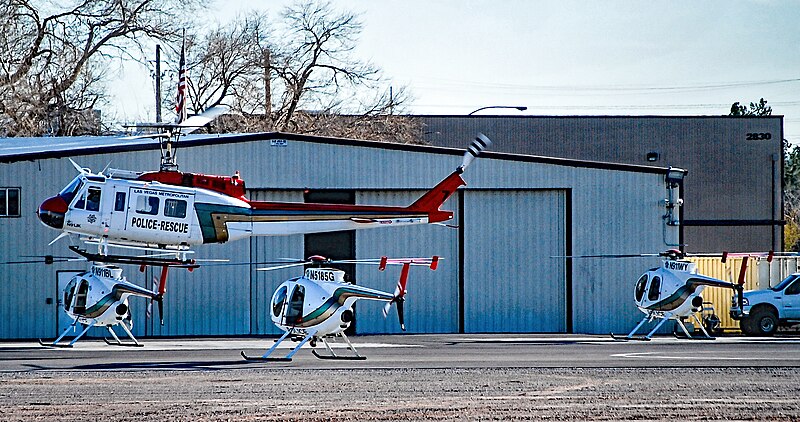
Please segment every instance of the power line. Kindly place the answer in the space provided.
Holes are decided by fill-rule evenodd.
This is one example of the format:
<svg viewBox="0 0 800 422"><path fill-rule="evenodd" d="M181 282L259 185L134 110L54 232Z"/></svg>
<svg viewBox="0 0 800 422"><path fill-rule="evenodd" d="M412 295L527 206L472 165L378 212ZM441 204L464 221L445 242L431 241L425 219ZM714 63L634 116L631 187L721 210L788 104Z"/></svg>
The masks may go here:
<svg viewBox="0 0 800 422"><path fill-rule="evenodd" d="M720 83L705 83L678 85L615 84L601 85L545 85L494 83L432 78L419 78L416 83L412 80L411 85L428 89L443 89L463 87L482 89L543 91L544 92L567 92L598 93L629 92L636 93L709 91L713 90L795 83L800 82L800 78L762 80L750 81L739 81Z"/></svg>

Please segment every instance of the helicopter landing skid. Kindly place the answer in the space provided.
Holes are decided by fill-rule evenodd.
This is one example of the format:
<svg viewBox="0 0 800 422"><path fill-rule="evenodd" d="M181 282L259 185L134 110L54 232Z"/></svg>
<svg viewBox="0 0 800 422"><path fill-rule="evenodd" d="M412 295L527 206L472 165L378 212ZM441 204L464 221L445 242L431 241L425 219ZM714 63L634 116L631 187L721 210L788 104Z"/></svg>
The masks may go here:
<svg viewBox="0 0 800 422"><path fill-rule="evenodd" d="M242 350L241 355L246 361L267 361L290 362L295 353L301 349L304 344L314 339L317 331L311 331L300 341L298 345L291 350L285 357L270 357L270 356L284 340L292 334L293 334L294 330L290 329L283 334L265 354L260 357L247 356Z"/></svg>
<svg viewBox="0 0 800 422"><path fill-rule="evenodd" d="M652 339L651 338L644 336L621 336L615 335L613 332L609 334L611 336L613 340L622 342L631 340L634 341L649 341Z"/></svg>
<svg viewBox="0 0 800 422"><path fill-rule="evenodd" d="M38 339L39 344L44 347L65 348L73 348L72 344L61 344L53 342L53 343L48 342L44 342L42 339Z"/></svg>
<svg viewBox="0 0 800 422"><path fill-rule="evenodd" d="M325 347L328 352L328 355L319 354L316 350L312 350L312 354L316 357L320 359L337 360L366 360L367 357L361 356L349 340L347 336L342 332L342 333L337 334L343 338L347 345L347 349L353 352L354 355L348 356L342 356L336 355L323 336L319 338Z"/></svg>
<svg viewBox="0 0 800 422"><path fill-rule="evenodd" d="M118 337L110 326L105 326L114 339L114 341L110 341L109 339L104 337L104 341L109 345L115 346L132 347L144 347L144 345L138 342L138 340L134 337L129 328L124 321L120 321L120 324L125 332L132 341L133 342L124 342Z"/></svg>
<svg viewBox="0 0 800 422"><path fill-rule="evenodd" d="M702 337L692 336L687 337L676 332L673 332L673 336L678 339L689 340L695 340L700 341L707 340L705 341L712 340L716 340L716 337L712 337L710 336L706 337Z"/></svg>
<svg viewBox="0 0 800 422"><path fill-rule="evenodd" d="M67 334L70 330L75 330L78 323L77 318L58 338L51 343L46 343L39 339L39 344L45 347L66 348L70 348L82 337L83 337L94 324L93 322L88 324L84 324L84 329L67 344L61 344L59 343Z"/></svg>
<svg viewBox="0 0 800 422"><path fill-rule="evenodd" d="M316 350L312 350L312 354L319 359L334 360L365 360L368 359L364 356L347 356L329 355L319 354Z"/></svg>
<svg viewBox="0 0 800 422"><path fill-rule="evenodd" d="M131 343L119 341L112 341L107 338L104 337L104 340L107 345L115 346L128 347L144 347L144 344L138 343Z"/></svg>
<svg viewBox="0 0 800 422"><path fill-rule="evenodd" d="M709 335L709 334L695 314L690 315L698 325L703 335L704 336L693 336L689 333L682 320L678 319L675 324L676 328L680 328L684 335L680 335L681 333L675 329L673 329L673 335L677 338L681 339L698 340L716 340L716 338Z"/></svg>
<svg viewBox="0 0 800 422"><path fill-rule="evenodd" d="M249 356L243 351L241 351L241 355L245 360L250 361L266 361L287 362L291 362L293 358L281 357L273 357L253 356Z"/></svg>

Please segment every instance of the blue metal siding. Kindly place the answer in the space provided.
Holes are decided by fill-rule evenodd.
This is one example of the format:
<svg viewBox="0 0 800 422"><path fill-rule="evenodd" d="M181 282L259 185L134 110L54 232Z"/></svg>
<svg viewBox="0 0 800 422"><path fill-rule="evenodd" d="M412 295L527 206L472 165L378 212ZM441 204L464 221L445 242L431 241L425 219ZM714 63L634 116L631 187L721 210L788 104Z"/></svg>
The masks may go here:
<svg viewBox="0 0 800 422"><path fill-rule="evenodd" d="M562 190L539 191L482 191L465 193L464 240L465 332L566 332L566 280L564 260L551 258L566 253L566 193Z"/></svg>
<svg viewBox="0 0 800 422"><path fill-rule="evenodd" d="M409 275L405 305L405 320L408 333L452 333L458 331L458 235L457 230L441 226L417 226L363 230L356 232L356 249L358 258L403 257L430 257L436 254L442 258L436 271L423 267L411 267ZM361 334L401 333L394 305L386 320L382 315L383 302L361 301L357 304L356 321L357 332ZM358 283L392 293L400 277L401 266L390 266L383 272L379 272L375 266L358 266ZM375 192L363 191L357 193L357 204L409 205L425 191L381 191ZM440 208L458 213L456 197L452 197Z"/></svg>

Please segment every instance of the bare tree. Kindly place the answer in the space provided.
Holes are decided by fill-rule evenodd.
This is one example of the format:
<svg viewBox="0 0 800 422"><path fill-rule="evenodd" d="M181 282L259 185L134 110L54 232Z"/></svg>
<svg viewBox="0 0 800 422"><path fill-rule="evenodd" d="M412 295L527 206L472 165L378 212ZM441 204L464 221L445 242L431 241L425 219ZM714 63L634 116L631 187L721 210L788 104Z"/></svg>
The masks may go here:
<svg viewBox="0 0 800 422"><path fill-rule="evenodd" d="M141 51L143 41L149 37L174 40L180 29L200 4L199 0L76 0L57 3L44 0L6 0L0 7L0 122L9 136L19 136L45 134L64 135L98 131L97 120L93 107L104 98L103 71L114 59L133 58L133 51Z"/></svg>
<svg viewBox="0 0 800 422"><path fill-rule="evenodd" d="M240 15L228 24L218 26L204 35L192 37L188 43L187 52L191 108L196 112L220 104L224 101L237 103L233 107L238 111L248 113L258 112L263 102L258 99L263 98L262 91L251 92L263 78L263 52L266 47L268 21L265 14L256 14Z"/></svg>
<svg viewBox="0 0 800 422"><path fill-rule="evenodd" d="M372 138L404 142L418 142L418 127L412 125L413 119L394 117L410 99L404 87L389 89L376 65L353 58L353 53L363 26L356 13L336 11L327 1L305 0L288 7L274 24L263 14L240 16L228 25L216 28L192 45L189 74L194 111L201 111L210 106L223 102L233 108L235 115L224 118L216 124L218 130L250 132L276 130L332 136Z"/></svg>

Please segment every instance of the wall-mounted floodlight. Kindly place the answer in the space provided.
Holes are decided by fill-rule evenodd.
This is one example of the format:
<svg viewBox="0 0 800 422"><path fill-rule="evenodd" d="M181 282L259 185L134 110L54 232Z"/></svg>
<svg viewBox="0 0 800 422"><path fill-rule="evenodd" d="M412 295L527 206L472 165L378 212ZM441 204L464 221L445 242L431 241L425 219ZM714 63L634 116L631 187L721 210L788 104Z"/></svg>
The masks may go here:
<svg viewBox="0 0 800 422"><path fill-rule="evenodd" d="M683 169L670 166L665 177L665 181L669 184L673 184L678 185L682 183L684 178L689 171Z"/></svg>

